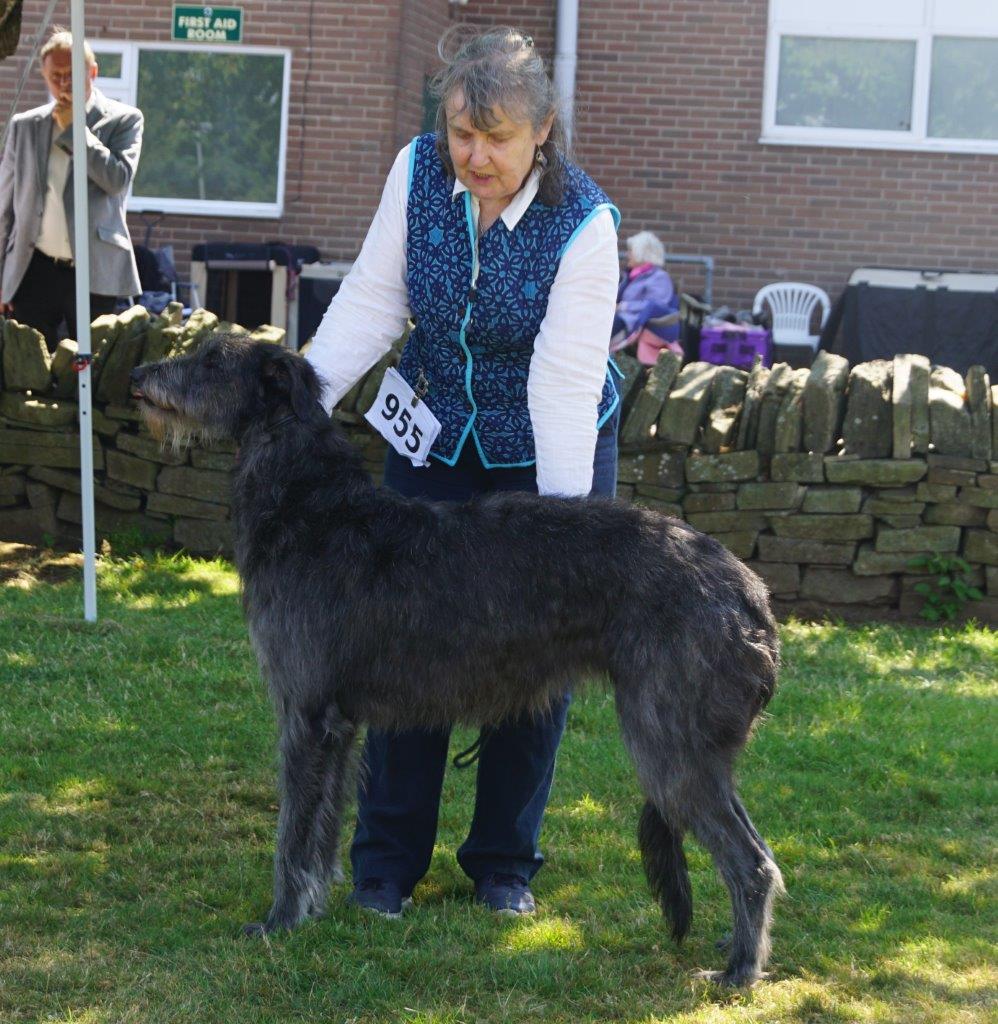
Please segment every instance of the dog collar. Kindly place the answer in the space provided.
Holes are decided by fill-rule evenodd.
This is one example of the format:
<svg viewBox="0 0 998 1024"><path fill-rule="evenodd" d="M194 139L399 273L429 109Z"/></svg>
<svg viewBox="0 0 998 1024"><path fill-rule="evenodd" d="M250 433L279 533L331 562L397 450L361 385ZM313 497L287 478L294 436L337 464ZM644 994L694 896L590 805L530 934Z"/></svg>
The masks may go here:
<svg viewBox="0 0 998 1024"><path fill-rule="evenodd" d="M272 432L289 423L298 421L298 418L293 412L283 417L279 420L267 426L268 432Z"/></svg>

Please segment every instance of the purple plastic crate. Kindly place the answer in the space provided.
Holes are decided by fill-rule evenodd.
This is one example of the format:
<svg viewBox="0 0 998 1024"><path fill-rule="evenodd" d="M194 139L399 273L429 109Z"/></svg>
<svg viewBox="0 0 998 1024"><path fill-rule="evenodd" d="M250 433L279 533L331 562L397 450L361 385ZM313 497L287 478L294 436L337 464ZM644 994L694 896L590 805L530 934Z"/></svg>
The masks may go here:
<svg viewBox="0 0 998 1024"><path fill-rule="evenodd" d="M744 369L750 369L757 354L761 356L763 365L772 366L772 345L771 332L761 327L738 324L725 324L721 326L702 327L700 337L699 356L700 360L716 364L730 365Z"/></svg>

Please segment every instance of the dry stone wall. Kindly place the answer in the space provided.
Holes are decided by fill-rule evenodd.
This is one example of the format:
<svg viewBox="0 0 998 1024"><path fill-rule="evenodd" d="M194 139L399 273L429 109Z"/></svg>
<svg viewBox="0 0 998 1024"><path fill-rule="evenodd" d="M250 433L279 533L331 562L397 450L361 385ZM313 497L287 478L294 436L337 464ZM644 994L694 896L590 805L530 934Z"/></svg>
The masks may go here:
<svg viewBox="0 0 998 1024"><path fill-rule="evenodd" d="M998 395L982 368L972 367L965 379L948 368L931 366L923 356L905 354L852 367L840 356L819 352L811 368L793 370L786 363L744 371L695 362L682 366L679 357L664 352L643 381L641 367L623 357L625 414L621 431L620 496L683 519L714 536L754 568L767 582L775 600L844 613L889 608L917 614L926 599L914 588L926 580L925 569L912 563L924 555L960 557L970 565L966 578L986 595L968 604L966 612L987 623L998 623Z"/></svg>
<svg viewBox="0 0 998 1024"><path fill-rule="evenodd" d="M927 553L962 557L971 567L967 578L986 595L967 610L984 622L998 623L998 390L979 366L962 376L907 354L850 367L842 357L820 352L809 369L755 366L750 372L696 361L683 366L679 357L665 351L649 372L627 355L620 357L622 405L620 497L686 520L716 538L761 574L778 603L875 616L887 607L915 614L925 599L914 590L925 574L912 561ZM220 325L215 315L199 309L182 324L178 305L153 318L141 307L94 321L93 414L97 530L105 538L178 546L202 553L231 550L228 473L235 457L231 444L177 452L162 448L145 430L128 400L128 373L137 364L189 351ZM79 444L74 342L64 341L50 357L39 333L8 319L0 337L0 540L78 541L80 519ZM378 478L385 446L363 421L387 366L398 362L398 345L342 400L333 415ZM282 331L262 327L254 337L280 343Z"/></svg>
<svg viewBox="0 0 998 1024"><path fill-rule="evenodd" d="M137 365L190 351L217 328L243 329L221 324L215 314L198 309L182 324L180 304L173 304L161 315L152 317L139 305L120 315L99 317L92 326L93 457L95 477L95 516L98 535L129 544L177 545L202 553L231 550L228 470L232 468L235 446L225 444L176 452L160 446L145 429L129 398L129 373ZM40 333L7 319L0 330L0 540L79 543L81 512L79 409L77 403L76 341L64 340L50 356ZM252 333L257 339L282 343L285 332L267 326Z"/></svg>

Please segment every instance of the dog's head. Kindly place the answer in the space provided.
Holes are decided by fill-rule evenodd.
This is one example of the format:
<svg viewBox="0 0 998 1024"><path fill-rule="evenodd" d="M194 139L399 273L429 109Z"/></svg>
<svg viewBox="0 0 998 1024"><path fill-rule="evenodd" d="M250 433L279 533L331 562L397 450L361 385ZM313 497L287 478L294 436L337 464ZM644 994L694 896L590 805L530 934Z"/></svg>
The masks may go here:
<svg viewBox="0 0 998 1024"><path fill-rule="evenodd" d="M254 424L269 425L288 415L309 424L326 418L319 404L321 388L316 374L305 359L279 346L255 341L240 335L214 334L191 353L138 367L131 373L131 392L152 434L178 448L193 441L238 440Z"/></svg>

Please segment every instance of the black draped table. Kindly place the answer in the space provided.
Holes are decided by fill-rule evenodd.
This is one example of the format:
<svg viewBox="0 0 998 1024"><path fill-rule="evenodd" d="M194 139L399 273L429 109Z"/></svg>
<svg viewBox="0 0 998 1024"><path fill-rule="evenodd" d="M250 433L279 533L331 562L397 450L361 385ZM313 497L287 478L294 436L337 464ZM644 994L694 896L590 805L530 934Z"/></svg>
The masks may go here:
<svg viewBox="0 0 998 1024"><path fill-rule="evenodd" d="M820 348L844 356L852 364L909 352L925 355L934 364L947 366L963 374L973 365L984 365L993 382L998 383L998 274L927 271L866 267L854 271L842 295L837 299L821 335Z"/></svg>

